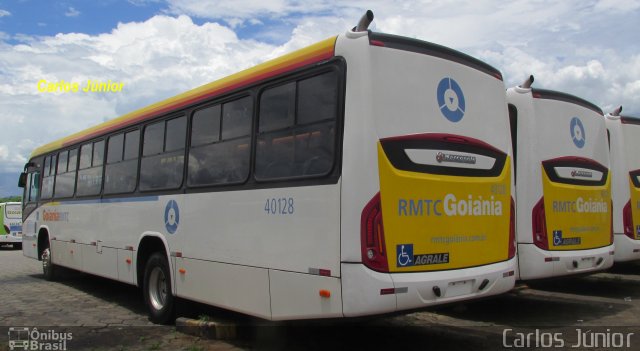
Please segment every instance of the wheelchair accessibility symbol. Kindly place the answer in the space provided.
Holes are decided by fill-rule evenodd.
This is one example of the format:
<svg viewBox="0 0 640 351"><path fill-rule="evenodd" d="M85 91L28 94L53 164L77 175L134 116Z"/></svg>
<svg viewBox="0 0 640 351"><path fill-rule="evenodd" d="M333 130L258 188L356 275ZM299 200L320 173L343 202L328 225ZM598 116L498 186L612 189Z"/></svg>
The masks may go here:
<svg viewBox="0 0 640 351"><path fill-rule="evenodd" d="M450 122L458 122L463 118L465 111L465 99L461 88L455 80L451 78L443 78L439 83L437 89L437 100L440 111Z"/></svg>
<svg viewBox="0 0 640 351"><path fill-rule="evenodd" d="M173 234L177 231L179 223L180 218L179 217L179 210L177 202L174 200L170 200L167 204L165 208L164 215L164 220L166 229L169 234Z"/></svg>
<svg viewBox="0 0 640 351"><path fill-rule="evenodd" d="M413 266L413 244L402 244L397 246L397 266L400 267Z"/></svg>
<svg viewBox="0 0 640 351"><path fill-rule="evenodd" d="M578 117L573 117L570 123L570 131L572 139L574 143L578 148L582 148L585 144L585 133L583 125L581 121Z"/></svg>
<svg viewBox="0 0 640 351"><path fill-rule="evenodd" d="M557 231L553 231L553 244L554 246L558 246L562 245L563 241L562 235L562 231L560 230L555 230Z"/></svg>

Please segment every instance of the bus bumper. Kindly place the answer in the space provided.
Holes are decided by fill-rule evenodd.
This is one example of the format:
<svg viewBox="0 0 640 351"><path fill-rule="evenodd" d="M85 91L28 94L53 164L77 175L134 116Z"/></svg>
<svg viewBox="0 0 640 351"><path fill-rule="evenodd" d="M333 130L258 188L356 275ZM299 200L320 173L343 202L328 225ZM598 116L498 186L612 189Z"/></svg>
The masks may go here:
<svg viewBox="0 0 640 351"><path fill-rule="evenodd" d="M519 274L519 280L529 280L549 278L569 275L596 272L610 268L613 264L614 245L610 245L605 247L594 249L567 251L551 251L543 250L532 244L518 244Z"/></svg>
<svg viewBox="0 0 640 351"><path fill-rule="evenodd" d="M423 308L436 305L490 296L506 292L512 289L515 284L516 258L506 261L477 267L455 270L432 272L400 273L383 273L375 272L360 264L342 264L343 299L344 313L346 317L393 312Z"/></svg>
<svg viewBox="0 0 640 351"><path fill-rule="evenodd" d="M640 240L636 240L632 239L621 233L614 235L615 252L614 259L615 262L623 262L627 261L640 260Z"/></svg>
<svg viewBox="0 0 640 351"><path fill-rule="evenodd" d="M0 244L5 244L22 243L22 235L13 233L12 234L2 235L0 235Z"/></svg>

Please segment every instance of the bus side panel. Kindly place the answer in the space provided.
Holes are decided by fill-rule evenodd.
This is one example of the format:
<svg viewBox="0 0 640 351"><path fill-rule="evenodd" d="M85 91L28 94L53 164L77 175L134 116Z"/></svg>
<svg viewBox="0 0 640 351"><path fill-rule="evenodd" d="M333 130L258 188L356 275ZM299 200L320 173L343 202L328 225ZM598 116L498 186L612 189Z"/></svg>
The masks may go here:
<svg viewBox="0 0 640 351"><path fill-rule="evenodd" d="M134 251L128 250L117 249L117 280L127 283L132 284L136 284L135 277L134 272L135 274L134 256L133 258Z"/></svg>
<svg viewBox="0 0 640 351"><path fill-rule="evenodd" d="M117 259L117 249L105 247L100 248L96 245L85 245L79 245L82 252L83 268L85 272L112 279L118 279L117 265L115 263Z"/></svg>
<svg viewBox="0 0 640 351"><path fill-rule="evenodd" d="M82 270L82 253L81 249L80 244L65 241L57 240L51 240L52 260L54 264L77 270Z"/></svg>
<svg viewBox="0 0 640 351"><path fill-rule="evenodd" d="M174 273L177 296L200 302L217 306L267 319L271 319L271 311L269 293L269 273L267 269L185 258L175 258Z"/></svg>
<svg viewBox="0 0 640 351"><path fill-rule="evenodd" d="M290 186L266 189L191 194L186 198L184 210L181 214L179 230L170 237L173 250L181 251L183 257L303 273L308 273L314 269L328 270L333 277L339 277L340 273L339 257L340 251L340 208L339 197L340 183L335 184L312 186Z"/></svg>
<svg viewBox="0 0 640 351"><path fill-rule="evenodd" d="M276 270L269 270L272 319L277 320L308 318L319 318L342 317L342 304L340 279L331 277L280 271Z"/></svg>

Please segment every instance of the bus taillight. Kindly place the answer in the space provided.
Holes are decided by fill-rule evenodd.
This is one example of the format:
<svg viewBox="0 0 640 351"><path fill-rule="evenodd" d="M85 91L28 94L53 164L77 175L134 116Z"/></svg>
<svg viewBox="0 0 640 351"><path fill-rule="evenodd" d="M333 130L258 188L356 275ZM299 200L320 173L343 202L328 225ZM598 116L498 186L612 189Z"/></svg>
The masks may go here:
<svg viewBox="0 0 640 351"><path fill-rule="evenodd" d="M364 264L368 267L377 271L388 272L388 265L385 250L384 233L380 195L378 192L369 202L362 211L361 222L361 237L362 259Z"/></svg>
<svg viewBox="0 0 640 351"><path fill-rule="evenodd" d="M508 258L510 259L514 257L516 253L515 225L516 221L515 220L515 205L514 200L515 199L511 198L510 217L509 243L509 244Z"/></svg>
<svg viewBox="0 0 640 351"><path fill-rule="evenodd" d="M534 244L541 249L548 250L548 240L547 235L545 214L544 203L544 198L541 198L538 203L534 207L532 213L532 218L533 240Z"/></svg>
<svg viewBox="0 0 640 351"><path fill-rule="evenodd" d="M636 239L634 231L634 227L633 222L631 206L631 201L628 201L623 210L623 220L624 234L630 238L632 239Z"/></svg>

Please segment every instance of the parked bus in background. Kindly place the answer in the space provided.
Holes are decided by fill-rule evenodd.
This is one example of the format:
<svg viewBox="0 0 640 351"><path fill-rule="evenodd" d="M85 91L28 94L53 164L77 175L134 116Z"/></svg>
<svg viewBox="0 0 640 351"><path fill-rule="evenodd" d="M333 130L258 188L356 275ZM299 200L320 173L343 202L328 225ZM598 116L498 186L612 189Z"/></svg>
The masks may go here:
<svg viewBox="0 0 640 351"><path fill-rule="evenodd" d="M500 294L513 288L516 268L509 126L501 72L483 62L448 48L414 39L367 31L374 14L369 11L353 30L35 149L21 177L25 190L25 256L42 259L46 277L59 265L141 286L152 322L165 323L173 319L174 295L271 320L347 317L388 313Z"/></svg>
<svg viewBox="0 0 640 351"><path fill-rule="evenodd" d="M614 204L613 221L615 248L615 261L620 262L640 259L640 119L628 116L621 116L622 107L619 108L605 116L609 138L612 175L612 192Z"/></svg>
<svg viewBox="0 0 640 351"><path fill-rule="evenodd" d="M591 272L609 268L613 263L614 250L611 225L611 204L609 159L606 130L601 109L586 100L561 92L531 88L534 79L531 75L522 85L508 89L507 96L514 149L517 211L517 229L519 280L528 280Z"/></svg>
<svg viewBox="0 0 640 351"><path fill-rule="evenodd" d="M16 247L20 248L22 245L22 218L21 203L17 202L8 202L6 203L0 203L0 246L8 244L15 248Z"/></svg>

